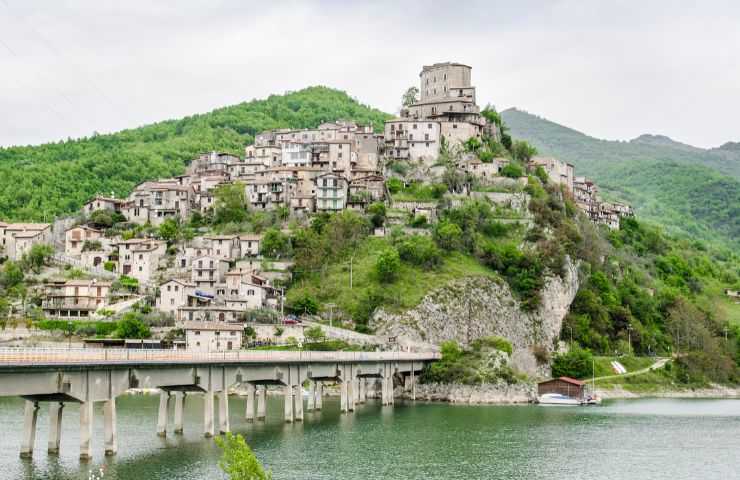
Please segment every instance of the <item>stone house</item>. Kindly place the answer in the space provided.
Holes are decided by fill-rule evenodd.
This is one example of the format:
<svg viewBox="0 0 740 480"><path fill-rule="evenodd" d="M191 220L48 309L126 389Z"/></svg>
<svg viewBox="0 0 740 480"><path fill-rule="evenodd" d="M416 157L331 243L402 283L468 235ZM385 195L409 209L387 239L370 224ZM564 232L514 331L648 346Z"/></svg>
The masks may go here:
<svg viewBox="0 0 740 480"><path fill-rule="evenodd" d="M73 280L47 283L44 287L42 303L42 309L47 317L58 318L87 318L101 308L109 304L108 297L112 283L94 280Z"/></svg>
<svg viewBox="0 0 740 480"><path fill-rule="evenodd" d="M530 159L528 167L533 171L540 166L544 169L548 176L549 181L565 187L566 191L572 194L574 191L574 166L570 164L551 157L545 157L535 156Z"/></svg>
<svg viewBox="0 0 740 480"><path fill-rule="evenodd" d="M203 237L204 244L208 246L210 251L210 255L220 259L229 261L237 259L241 254L239 237L236 235L208 235Z"/></svg>
<svg viewBox="0 0 740 480"><path fill-rule="evenodd" d="M184 327L186 338L186 349L198 352L239 351L242 347L243 326L211 321L186 321Z"/></svg>
<svg viewBox="0 0 740 480"><path fill-rule="evenodd" d="M123 203L121 199L118 199L100 196L97 196L83 205L82 213L88 215L95 211L100 210L119 211L122 203Z"/></svg>
<svg viewBox="0 0 740 480"><path fill-rule="evenodd" d="M260 253L260 249L262 238L262 234L239 234L238 237L240 257L257 257Z"/></svg>
<svg viewBox="0 0 740 480"><path fill-rule="evenodd" d="M195 284L177 279L170 279L159 286L159 291L156 300L156 308L163 312L171 313L175 313L177 309L188 304L188 297L195 294Z"/></svg>
<svg viewBox="0 0 740 480"><path fill-rule="evenodd" d="M40 244L52 244L53 240L53 236L51 224L43 223L4 223L0 225L0 237L2 249L6 257L12 260L20 260L24 254L28 253L33 245Z"/></svg>
<svg viewBox="0 0 740 480"><path fill-rule="evenodd" d="M166 253L166 242L158 240L148 239L131 239L117 242L118 252L118 262L117 269L119 274L129 276L145 283L149 282L155 272L159 267L159 263Z"/></svg>
<svg viewBox="0 0 740 480"><path fill-rule="evenodd" d="M341 211L346 207L347 197L348 181L342 176L331 172L320 175L315 178L316 192L316 207L317 211Z"/></svg>
<svg viewBox="0 0 740 480"><path fill-rule="evenodd" d="M87 226L84 225L80 226L75 226L65 231L65 255L77 257L81 255L85 244L85 242L100 242L104 237L103 231Z"/></svg>
<svg viewBox="0 0 740 480"><path fill-rule="evenodd" d="M224 283L225 275L228 270L229 262L223 259L210 255L203 256L194 258L191 264L191 282L195 285L197 289L204 292L215 293L217 284Z"/></svg>

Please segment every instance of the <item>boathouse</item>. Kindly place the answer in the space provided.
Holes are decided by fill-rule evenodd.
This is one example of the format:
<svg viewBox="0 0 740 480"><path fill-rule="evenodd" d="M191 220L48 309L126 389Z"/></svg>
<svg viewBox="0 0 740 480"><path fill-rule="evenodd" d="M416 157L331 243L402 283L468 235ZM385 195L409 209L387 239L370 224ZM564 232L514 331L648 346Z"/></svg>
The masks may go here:
<svg viewBox="0 0 740 480"><path fill-rule="evenodd" d="M538 395L549 394L554 393L564 395L573 398L580 399L584 397L585 387L585 382L568 377L560 377L558 378L549 380L538 383Z"/></svg>

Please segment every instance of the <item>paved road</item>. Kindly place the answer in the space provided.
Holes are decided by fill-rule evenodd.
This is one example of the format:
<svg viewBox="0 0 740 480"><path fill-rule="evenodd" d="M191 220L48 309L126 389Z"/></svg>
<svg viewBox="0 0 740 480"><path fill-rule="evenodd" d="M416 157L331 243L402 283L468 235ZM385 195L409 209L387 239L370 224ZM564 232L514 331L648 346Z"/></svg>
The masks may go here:
<svg viewBox="0 0 740 480"><path fill-rule="evenodd" d="M642 374L654 370L661 368L672 358L666 357L664 358L660 358L654 363L648 367L623 374L619 374L597 377L593 380L605 380L617 378L621 378L633 376Z"/></svg>

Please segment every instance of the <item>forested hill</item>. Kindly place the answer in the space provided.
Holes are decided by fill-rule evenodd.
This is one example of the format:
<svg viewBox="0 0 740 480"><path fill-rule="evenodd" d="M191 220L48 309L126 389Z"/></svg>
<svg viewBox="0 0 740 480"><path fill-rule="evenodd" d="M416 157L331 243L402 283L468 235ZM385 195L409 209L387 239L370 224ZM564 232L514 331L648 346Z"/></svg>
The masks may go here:
<svg viewBox="0 0 740 480"><path fill-rule="evenodd" d="M669 232L698 239L716 242L735 248L740 247L740 148L731 142L718 148L707 150L680 143L663 136L643 135L629 142L601 140L517 109L510 109L501 113L514 138L526 139L536 146L541 154L552 155L575 165L578 175L587 175L595 180L606 197L622 199L632 204L639 216L664 226Z"/></svg>
<svg viewBox="0 0 740 480"><path fill-rule="evenodd" d="M370 123L380 128L389 115L359 103L344 92L324 87L311 87L296 92L271 96L264 100L255 100L176 120L165 121L116 133L35 146L0 148L0 220L51 220L54 216L75 211L94 194L115 192L118 197L126 196L134 186L142 181L181 173L188 161L203 151L218 150L241 154L245 144L251 143L256 132L277 128L310 128L326 121L345 119L365 124Z"/></svg>

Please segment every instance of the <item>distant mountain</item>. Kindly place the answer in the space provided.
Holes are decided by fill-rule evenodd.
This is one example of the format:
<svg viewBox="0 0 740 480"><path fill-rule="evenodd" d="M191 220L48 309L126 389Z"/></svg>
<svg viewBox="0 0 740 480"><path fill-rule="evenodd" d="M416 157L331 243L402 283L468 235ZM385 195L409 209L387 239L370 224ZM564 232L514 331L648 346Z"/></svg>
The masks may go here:
<svg viewBox="0 0 740 480"><path fill-rule="evenodd" d="M621 199L632 204L639 215L663 226L670 232L694 238L719 242L734 247L740 246L740 144L728 143L719 148L707 150L681 143L661 135L643 135L630 141L611 141L599 139L520 110L508 109L501 114L514 137L528 140L543 154L557 157L573 164L579 175L586 175L596 180L606 197Z"/></svg>

